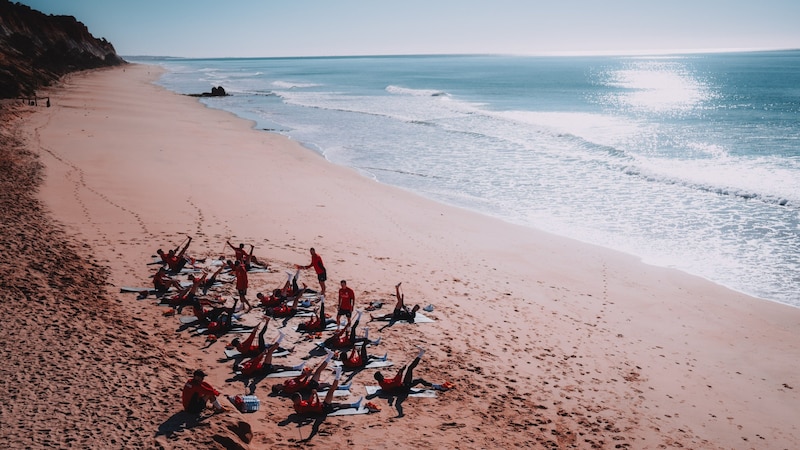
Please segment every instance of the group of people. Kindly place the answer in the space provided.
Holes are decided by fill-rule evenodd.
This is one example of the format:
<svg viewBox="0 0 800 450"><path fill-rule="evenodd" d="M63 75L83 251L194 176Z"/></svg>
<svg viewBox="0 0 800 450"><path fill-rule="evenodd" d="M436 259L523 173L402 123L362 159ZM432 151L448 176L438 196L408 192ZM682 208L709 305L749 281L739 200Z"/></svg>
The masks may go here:
<svg viewBox="0 0 800 450"><path fill-rule="evenodd" d="M367 347L377 345L381 340L369 341L369 327L364 328L362 337L356 332L363 312L356 308L356 295L345 279L340 281L335 321L325 313L327 270L320 255L311 247L311 262L306 265L295 265L295 273L287 272L287 281L267 296L260 293L256 296L265 312L264 322L253 328L245 339L235 338L229 345L241 354L234 367L244 378L253 378L281 371L300 371L298 375L272 387L273 393L290 397L296 414L328 414L342 408L360 408L361 399L354 403L337 403L332 401L343 370L356 371L364 368L372 362L387 360L388 354L378 356L369 354ZM153 276L154 289L161 294L174 290L173 301L179 308L190 306L201 325L224 332L230 328L238 304L242 305L244 314L254 309L246 297L249 284L247 272L261 262L253 255L254 245L246 252L244 243L234 247L229 241L225 242L235 253L234 261L227 261L214 271L204 271L201 276L190 274L187 282L182 284L171 276L179 273L188 265L194 265L198 260L185 254L191 242L190 236L186 243L166 252L157 251L164 264ZM316 274L320 289L315 295L319 300L313 316L297 325L297 331L320 333L329 329L333 333L320 343L327 353L322 363L313 368L305 367L305 362L295 365L274 364L273 357L276 352L285 351L280 345L285 336L282 332L272 343L266 343L265 334L271 317L293 317L304 294L312 291L305 285L298 287L299 271L313 269ZM185 383L182 396L184 410L190 413L200 413L209 406L216 412L225 410L218 400L220 393L205 381L206 374L201 370L196 370L192 378ZM408 366L402 366L393 378L386 378L379 370L373 375L381 389L388 393L406 393L418 385L446 390L446 386L433 384L421 378L413 378L413 372L425 352L420 348L419 353ZM210 309L204 309L199 293L206 294L218 281L218 277L225 268L235 277L236 296L233 306L217 305ZM396 302L392 313L379 316L370 316L371 321L395 322L400 321L414 322L419 306L407 307L399 282L395 287ZM325 384L320 381L323 372L335 355L334 350L339 350L333 381ZM321 401L318 391L327 387L327 393Z"/></svg>

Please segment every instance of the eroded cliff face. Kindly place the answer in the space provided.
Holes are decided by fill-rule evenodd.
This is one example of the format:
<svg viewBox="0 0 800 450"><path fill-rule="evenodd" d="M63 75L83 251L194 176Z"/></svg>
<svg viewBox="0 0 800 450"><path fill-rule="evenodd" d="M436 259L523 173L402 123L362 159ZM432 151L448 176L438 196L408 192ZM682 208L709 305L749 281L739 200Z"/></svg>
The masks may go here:
<svg viewBox="0 0 800 450"><path fill-rule="evenodd" d="M90 33L86 26L71 16L46 15L25 5L4 0L0 0L0 98L11 98L34 95L37 88L49 85L66 73L87 69L124 64L124 60L118 56L112 44L104 39L97 39Z"/></svg>

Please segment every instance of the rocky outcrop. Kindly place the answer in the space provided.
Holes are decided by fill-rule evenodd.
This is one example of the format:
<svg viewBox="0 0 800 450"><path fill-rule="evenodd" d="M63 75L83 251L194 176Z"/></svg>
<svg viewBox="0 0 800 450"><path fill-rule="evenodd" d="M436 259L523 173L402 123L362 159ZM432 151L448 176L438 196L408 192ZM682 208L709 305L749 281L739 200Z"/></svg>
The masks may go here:
<svg viewBox="0 0 800 450"><path fill-rule="evenodd" d="M198 94L188 94L189 96L198 97L215 97L226 96L228 95L225 90L221 85L217 87L212 87L211 92L206 92Z"/></svg>
<svg viewBox="0 0 800 450"><path fill-rule="evenodd" d="M33 96L38 88L49 85L65 74L81 70L124 64L124 60L118 56L112 44L104 39L97 39L89 32L86 26L71 16L46 15L25 5L4 0L0 0L0 98L13 98L23 96Z"/></svg>

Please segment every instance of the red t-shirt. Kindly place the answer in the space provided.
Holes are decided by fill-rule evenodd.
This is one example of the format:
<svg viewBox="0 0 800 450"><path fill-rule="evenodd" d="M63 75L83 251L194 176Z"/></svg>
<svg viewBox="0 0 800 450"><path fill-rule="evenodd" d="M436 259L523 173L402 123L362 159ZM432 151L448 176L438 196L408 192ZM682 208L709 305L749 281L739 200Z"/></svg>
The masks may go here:
<svg viewBox="0 0 800 450"><path fill-rule="evenodd" d="M236 279L236 290L246 290L248 286L247 270L245 266L241 264L234 267L234 272Z"/></svg>
<svg viewBox="0 0 800 450"><path fill-rule="evenodd" d="M312 256L311 265L315 271L318 275L324 272L325 270L321 257L319 254L315 254Z"/></svg>
<svg viewBox="0 0 800 450"><path fill-rule="evenodd" d="M194 394L198 394L204 397L217 397L220 393L205 381L199 382L193 379L189 379L183 387L182 398L182 402L185 410L189 408L189 404Z"/></svg>
<svg viewBox="0 0 800 450"><path fill-rule="evenodd" d="M298 414L323 414L323 403L319 401L318 397L315 396L308 400L300 400L295 402L293 406L295 410Z"/></svg>
<svg viewBox="0 0 800 450"><path fill-rule="evenodd" d="M352 311L355 299L354 291L350 287L339 288L339 310L348 311Z"/></svg>
<svg viewBox="0 0 800 450"><path fill-rule="evenodd" d="M356 351L356 352L343 361L342 362L343 366L349 368L359 368L364 365L360 353Z"/></svg>
<svg viewBox="0 0 800 450"><path fill-rule="evenodd" d="M245 375L251 376L256 373L263 368L263 364L266 356L264 351L254 358L243 363L241 367L241 372Z"/></svg>
<svg viewBox="0 0 800 450"><path fill-rule="evenodd" d="M403 386L402 378L398 375L393 378L389 379L385 379L378 382L382 390L389 392L395 389L399 388Z"/></svg>

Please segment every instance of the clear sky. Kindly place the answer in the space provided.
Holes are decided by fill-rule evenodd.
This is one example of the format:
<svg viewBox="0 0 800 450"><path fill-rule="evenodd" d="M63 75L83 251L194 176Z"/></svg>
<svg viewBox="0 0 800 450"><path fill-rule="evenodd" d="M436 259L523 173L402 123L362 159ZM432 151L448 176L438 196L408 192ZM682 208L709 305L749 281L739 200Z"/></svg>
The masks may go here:
<svg viewBox="0 0 800 450"><path fill-rule="evenodd" d="M459 53L541 54L566 53L630 53L738 49L775 49L800 48L800 0L505 0L141 0L18 0L24 4L47 14L71 15L85 24L93 35L110 41L121 56L244 57Z"/></svg>

